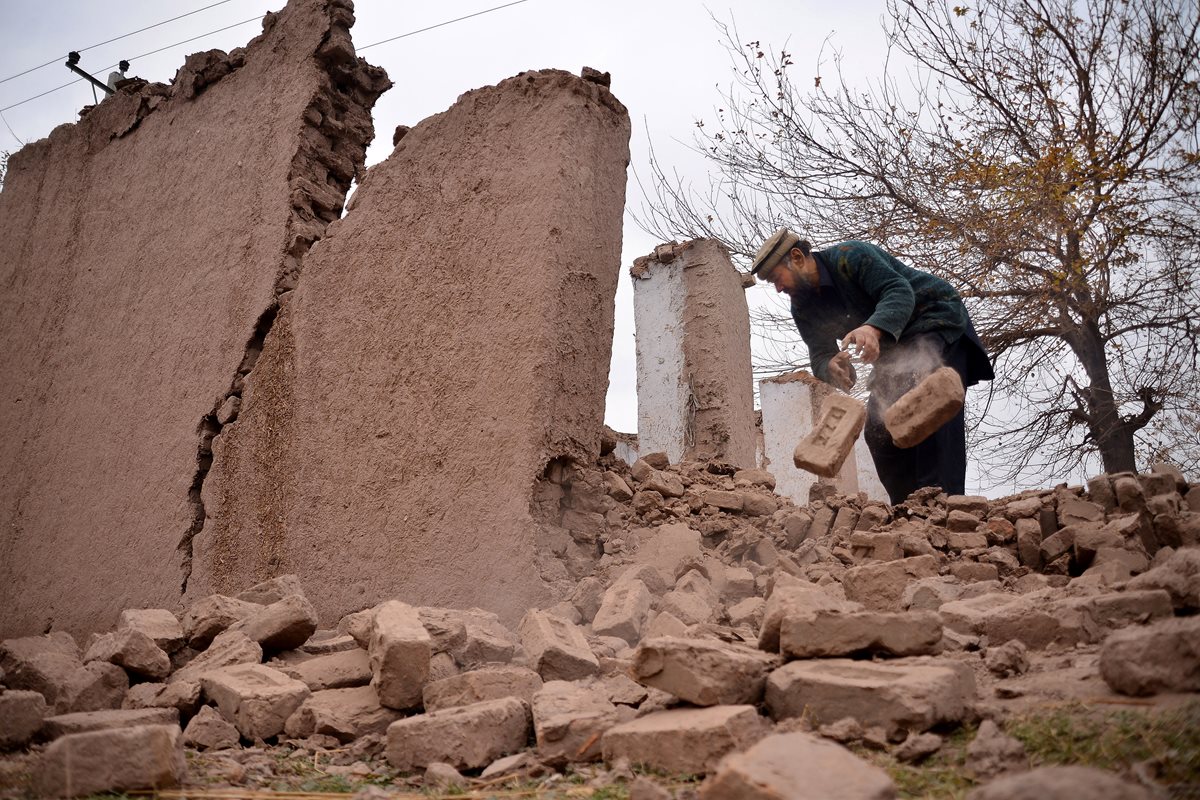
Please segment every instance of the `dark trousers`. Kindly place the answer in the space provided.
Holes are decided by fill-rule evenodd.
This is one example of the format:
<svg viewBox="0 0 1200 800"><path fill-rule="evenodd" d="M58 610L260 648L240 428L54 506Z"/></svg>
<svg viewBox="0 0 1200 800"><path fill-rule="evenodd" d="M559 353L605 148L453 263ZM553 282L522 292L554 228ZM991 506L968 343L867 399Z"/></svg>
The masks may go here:
<svg viewBox="0 0 1200 800"><path fill-rule="evenodd" d="M883 414L892 403L941 365L956 369L966 387L970 342L965 335L949 345L937 334L918 334L891 347L876 363L869 386L871 394L867 406L868 415L864 435L878 474L893 504L900 504L914 491L924 487L939 486L948 494L963 494L965 490L966 456L965 413L961 411L922 443L910 448L898 448L883 423Z"/></svg>

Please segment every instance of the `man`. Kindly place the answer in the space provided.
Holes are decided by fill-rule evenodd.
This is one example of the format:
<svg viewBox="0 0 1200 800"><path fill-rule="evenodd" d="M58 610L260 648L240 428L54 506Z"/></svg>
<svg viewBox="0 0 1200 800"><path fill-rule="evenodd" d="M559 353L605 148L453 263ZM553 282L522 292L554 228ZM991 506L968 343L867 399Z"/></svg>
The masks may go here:
<svg viewBox="0 0 1200 800"><path fill-rule="evenodd" d="M857 380L848 349L853 346L864 363L873 364L865 437L880 478L894 505L904 501L915 489L937 485L950 494L964 493L966 465L965 417L962 411L921 444L905 450L896 446L882 421L887 408L928 374L943 365L956 369L966 387L994 377L991 365L959 295L946 281L908 266L873 244L851 240L817 252L790 230L782 227L766 241L755 257L751 272L790 296L793 319L809 351L814 376L847 392Z"/></svg>

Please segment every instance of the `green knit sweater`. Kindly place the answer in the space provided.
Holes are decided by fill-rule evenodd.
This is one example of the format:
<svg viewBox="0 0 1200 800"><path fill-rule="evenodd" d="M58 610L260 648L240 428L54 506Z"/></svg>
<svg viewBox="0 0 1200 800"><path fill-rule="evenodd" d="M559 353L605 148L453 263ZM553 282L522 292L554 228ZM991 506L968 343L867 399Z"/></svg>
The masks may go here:
<svg viewBox="0 0 1200 800"><path fill-rule="evenodd" d="M838 352L837 341L850 331L864 324L869 324L885 332L880 342L883 349L905 337L918 333L937 332L949 343L961 337L968 329L968 314L958 292L947 281L908 266L877 246L862 241L848 241L814 253L820 273L819 286L796 292L792 297L792 313L799 332L808 347L815 377L828 382L827 362Z"/></svg>

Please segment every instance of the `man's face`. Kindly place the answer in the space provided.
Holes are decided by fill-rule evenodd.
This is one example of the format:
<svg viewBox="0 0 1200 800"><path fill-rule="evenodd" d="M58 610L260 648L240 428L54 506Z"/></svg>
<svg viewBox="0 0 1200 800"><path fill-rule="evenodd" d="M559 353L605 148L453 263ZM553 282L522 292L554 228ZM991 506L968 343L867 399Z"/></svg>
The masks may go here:
<svg viewBox="0 0 1200 800"><path fill-rule="evenodd" d="M780 261L768 272L767 281L772 284L778 293L794 294L798 286L798 276L790 263L790 258L786 257Z"/></svg>

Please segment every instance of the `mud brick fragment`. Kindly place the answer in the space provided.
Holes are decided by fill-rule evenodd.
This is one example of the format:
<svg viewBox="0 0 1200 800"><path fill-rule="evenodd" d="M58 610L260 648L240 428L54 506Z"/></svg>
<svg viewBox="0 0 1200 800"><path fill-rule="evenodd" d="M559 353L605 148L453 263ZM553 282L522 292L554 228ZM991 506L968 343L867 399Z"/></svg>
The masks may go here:
<svg viewBox="0 0 1200 800"><path fill-rule="evenodd" d="M793 460L795 466L823 477L832 477L836 476L862 430L866 420L866 411L864 405L853 397L841 394L831 394L824 403L819 421L810 434L794 449Z"/></svg>
<svg viewBox="0 0 1200 800"><path fill-rule="evenodd" d="M720 705L706 708L675 708L654 713L613 727L603 735L601 742L604 759L610 763L623 757L636 765L642 765L671 774L700 774L714 770L722 757L732 751L745 749L763 737L769 731L769 725L751 705Z"/></svg>
<svg viewBox="0 0 1200 800"><path fill-rule="evenodd" d="M146 789L159 789L177 786L185 773L186 766L182 744L182 732L177 725L144 725L126 729L101 730L64 736L46 749L34 780L36 794L45 797L75 797L102 793Z"/></svg>
<svg viewBox="0 0 1200 800"><path fill-rule="evenodd" d="M534 667L544 680L576 680L599 672L599 663L579 628L568 621L540 610L529 610L518 627L521 641Z"/></svg>
<svg viewBox="0 0 1200 800"><path fill-rule="evenodd" d="M437 762L447 763L459 769L476 769L486 766L499 757L521 750L527 744L530 728L530 711L524 701L513 696L405 718L392 723L387 730L386 756L390 765L397 770L410 771Z"/></svg>
<svg viewBox="0 0 1200 800"><path fill-rule="evenodd" d="M898 399L884 414L884 422L896 445L902 448L912 447L924 441L959 412L964 404L964 389L958 373L950 367L942 367L921 381L918 385Z"/></svg>

